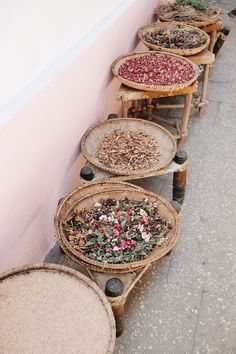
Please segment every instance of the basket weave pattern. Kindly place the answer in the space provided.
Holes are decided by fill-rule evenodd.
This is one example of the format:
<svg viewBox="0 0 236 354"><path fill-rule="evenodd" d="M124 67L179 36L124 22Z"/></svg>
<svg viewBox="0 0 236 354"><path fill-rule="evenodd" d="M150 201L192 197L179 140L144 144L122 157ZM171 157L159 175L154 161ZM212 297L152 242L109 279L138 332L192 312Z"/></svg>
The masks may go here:
<svg viewBox="0 0 236 354"><path fill-rule="evenodd" d="M71 285L73 294L77 293L77 303L74 307L74 313L80 306L84 306L88 301L88 295L91 295L91 300L92 307L86 310L86 316L91 316L95 313L94 321L97 320L100 313L102 319L106 319L106 323L101 322L107 330L100 332L106 335L97 348L100 353L102 343L104 352L111 354L113 353L115 342L115 325L114 316L110 305L104 293L94 282L84 275L77 271L65 266L44 263L40 264L27 265L12 269L0 275L0 286L4 295L1 299L1 305L5 304L9 310L9 314L14 313L14 318L5 318L4 326L19 326L20 323L25 324L26 320L25 312L31 314L29 320L30 323L42 325L43 321L47 327L40 328L41 332L45 333L45 338L41 338L44 346L40 347L40 343L35 343L39 335L35 326L36 335L32 337L28 337L27 345L21 343L28 336L27 328L14 328L10 327L12 331L3 340L3 347L5 342L9 341L10 344L8 348L14 348L14 352L10 350L10 353L24 353L35 352L55 353L56 351L52 349L52 340L47 341L47 331L51 329L53 334L58 336L55 340L63 345L67 338L63 337L59 337L61 329L63 332L63 326L68 326L64 331L65 337L70 330L68 323L72 318L72 313L65 312L63 317L64 308L59 308L55 307L48 312L46 311L54 299L47 296L47 286L52 287L56 293L59 287L58 297L60 297L63 284ZM86 335L86 328L79 327L79 322L84 323L89 321L83 314L85 311L77 312L77 324L70 324L77 326L76 337L73 336L73 343L77 342L78 348L84 352L87 351L91 352L91 348L88 347L88 336L83 335L83 330ZM19 283L19 279L23 280L20 297L25 297L30 300L28 304L23 298L23 308L16 307L15 300L16 296L12 289ZM71 298L70 291L67 295L67 301L72 302L69 310L73 309L74 294ZM58 320L58 316L53 314L57 311L62 322L59 326L55 325L54 321ZM38 290L36 297L31 301L30 293L35 293L35 286ZM91 336L92 349L96 349L96 344ZM55 304L57 307L60 301L57 299ZM7 291L7 284L9 284L9 291ZM40 302L39 308L35 306ZM68 290L68 288L64 288L64 292ZM91 318L90 323L90 327L93 320ZM80 342L84 338L86 342ZM83 288L87 290L81 292ZM37 348L33 345L38 344ZM20 345L21 349L16 346ZM83 296L87 296L86 300ZM24 347L24 351L20 350ZM69 352L72 348L68 348Z"/></svg>
<svg viewBox="0 0 236 354"><path fill-rule="evenodd" d="M101 169L117 175L138 175L142 174L144 175L151 172L159 170L169 164L173 158L176 152L176 142L173 136L164 128L154 123L145 121L140 119L124 118L119 118L121 119L107 120L93 126L85 133L82 139L81 144L82 153L89 162ZM155 139L160 147L160 155L159 160L149 168L136 170L126 169L122 169L122 171L118 168L114 167L110 167L102 163L96 155L99 143L107 133L111 133L116 129L136 131L140 129Z"/></svg>

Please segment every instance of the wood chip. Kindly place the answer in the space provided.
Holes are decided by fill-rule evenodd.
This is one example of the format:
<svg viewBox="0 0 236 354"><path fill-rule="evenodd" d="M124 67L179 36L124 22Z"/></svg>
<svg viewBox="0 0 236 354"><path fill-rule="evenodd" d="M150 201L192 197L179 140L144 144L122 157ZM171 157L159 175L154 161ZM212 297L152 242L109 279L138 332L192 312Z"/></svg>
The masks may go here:
<svg viewBox="0 0 236 354"><path fill-rule="evenodd" d="M141 130L134 131L117 129L110 133L105 135L98 145L97 156L101 162L105 165L109 167L116 168L123 170L133 170L150 168L154 164L159 161L160 152L160 148L156 140L152 137Z"/></svg>

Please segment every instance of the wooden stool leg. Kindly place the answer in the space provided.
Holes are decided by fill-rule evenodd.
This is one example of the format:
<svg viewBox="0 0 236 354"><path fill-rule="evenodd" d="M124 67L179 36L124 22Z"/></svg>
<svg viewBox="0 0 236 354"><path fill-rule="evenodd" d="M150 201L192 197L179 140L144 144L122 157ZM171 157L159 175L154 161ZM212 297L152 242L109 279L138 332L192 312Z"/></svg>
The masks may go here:
<svg viewBox="0 0 236 354"><path fill-rule="evenodd" d="M132 117L137 118L137 115L138 111L137 110L138 106L138 102L139 101L136 100L132 101L132 109L133 107Z"/></svg>
<svg viewBox="0 0 236 354"><path fill-rule="evenodd" d="M180 171L174 172L173 177L173 200L179 202L179 203L183 203L185 195L186 180L187 174L187 166L186 169ZM182 164L187 160L187 153L184 151L177 151L175 158L177 163L181 165Z"/></svg>
<svg viewBox="0 0 236 354"><path fill-rule="evenodd" d="M209 49L207 49L211 52L213 52L214 46L216 41L217 33L217 29L215 28L210 34L210 40Z"/></svg>
<svg viewBox="0 0 236 354"><path fill-rule="evenodd" d="M178 147L179 149L182 145L187 134L188 123L189 121L189 116L191 107L192 99L192 93L189 93L185 95L184 100L184 106L182 119L180 127L180 132L181 136L178 142Z"/></svg>
<svg viewBox="0 0 236 354"><path fill-rule="evenodd" d="M202 90L200 100L200 105L201 103L199 110L199 117L201 117L203 112L203 105L205 105L206 101L207 90L208 82L209 73L210 65L208 64L204 66L204 72L202 84Z"/></svg>
<svg viewBox="0 0 236 354"><path fill-rule="evenodd" d="M112 308L113 313L115 318L116 328L116 337L117 337L121 336L124 330L124 305L113 305Z"/></svg>
<svg viewBox="0 0 236 354"><path fill-rule="evenodd" d="M127 118L128 116L128 110L129 102L122 102L122 116L123 118Z"/></svg>
<svg viewBox="0 0 236 354"><path fill-rule="evenodd" d="M152 120L152 108L150 107L152 104L152 99L148 99L147 101L148 107L147 111L148 113L148 120Z"/></svg>
<svg viewBox="0 0 236 354"><path fill-rule="evenodd" d="M120 299L116 301L112 301L111 304L113 312L115 318L116 328L116 336L118 337L123 333L124 329L124 299L122 299L122 295L124 290L124 285L122 281L118 278L111 278L106 282L105 289L105 294L110 297L114 299L119 297Z"/></svg>

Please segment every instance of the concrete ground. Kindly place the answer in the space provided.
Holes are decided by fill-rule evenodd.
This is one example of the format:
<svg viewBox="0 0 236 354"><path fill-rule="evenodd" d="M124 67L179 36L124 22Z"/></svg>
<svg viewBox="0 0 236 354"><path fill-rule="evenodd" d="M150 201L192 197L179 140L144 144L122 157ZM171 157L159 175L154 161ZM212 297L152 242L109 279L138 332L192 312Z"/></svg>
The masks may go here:
<svg viewBox="0 0 236 354"><path fill-rule="evenodd" d="M181 230L180 240L171 254L152 266L151 270L147 272L130 296L126 308L125 332L117 341L115 354L211 354L236 354L236 186L236 19L231 19L225 14L223 18L231 27L230 37L220 52L211 72L208 92L209 104L202 119L198 119L193 111L188 135L184 148L189 154L190 162L185 202L182 209ZM172 183L171 176L163 176L159 178L151 178L141 182L141 185L171 199ZM236 0L232 1L219 1L227 11L236 8Z"/></svg>
<svg viewBox="0 0 236 354"><path fill-rule="evenodd" d="M125 331L117 340L114 354L236 354L236 195L236 20L228 17L226 13L236 7L236 0L219 1L224 7L223 21L232 27L229 38L220 52L211 71L208 93L209 104L202 119L198 119L196 110L192 111L188 135L184 148L188 152L190 161L185 201L182 208L180 240L172 253L154 264L131 293L126 304ZM172 197L172 175L166 175L138 181L138 184L163 196L170 201ZM45 261L55 263L60 263L77 269L81 269L60 252L57 244L50 252ZM173 115L173 110L165 113ZM175 111L174 116L182 113Z"/></svg>

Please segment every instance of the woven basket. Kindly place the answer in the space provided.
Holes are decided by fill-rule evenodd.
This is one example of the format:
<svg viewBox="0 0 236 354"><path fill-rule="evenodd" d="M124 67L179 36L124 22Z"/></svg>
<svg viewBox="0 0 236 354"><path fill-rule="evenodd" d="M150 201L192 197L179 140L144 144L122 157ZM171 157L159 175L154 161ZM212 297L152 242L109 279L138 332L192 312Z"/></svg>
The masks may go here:
<svg viewBox="0 0 236 354"><path fill-rule="evenodd" d="M189 56L197 54L201 52L208 47L210 42L210 38L208 34L195 27L191 26L182 23L176 22L168 23L162 22L158 22L160 23L156 23L149 25L144 26L140 28L138 32L138 36L145 46L152 50L158 50L183 56ZM188 49L171 48L167 48L162 46L153 44L149 42L145 39L145 34L155 32L159 30L165 30L178 29L181 28L188 30L192 30L203 35L205 38L205 43L199 47Z"/></svg>
<svg viewBox="0 0 236 354"><path fill-rule="evenodd" d="M216 23L219 19L220 12L220 8L214 6L215 11L215 15L205 21L188 20L184 21L182 20L177 22L180 22L191 25L192 26L200 28L206 26ZM161 6L156 9L155 14L160 21L165 22L175 22L177 21L165 17L165 16L166 15L161 12L162 8L162 6L166 6L164 5Z"/></svg>
<svg viewBox="0 0 236 354"><path fill-rule="evenodd" d="M69 353L86 353L113 354L115 342L115 322L111 307L103 292L91 279L68 267L52 264L34 264L13 269L0 275L0 311L2 324L0 327L1 353L11 354L22 353L47 353L56 354L60 352Z"/></svg>
<svg viewBox="0 0 236 354"><path fill-rule="evenodd" d="M96 194L102 192L107 192L111 191L122 190L126 188L129 189L133 189L142 191L144 189L136 185L130 183L117 181L105 180L106 181L92 182L87 184L81 187L80 187L73 191L64 198L60 199L60 201L58 207L63 203L64 207L67 211L68 214L73 211L75 205L81 201L85 198L91 197ZM56 213L55 219L55 223L59 222L58 221L58 216Z"/></svg>
<svg viewBox="0 0 236 354"><path fill-rule="evenodd" d="M176 141L169 131L155 123L146 121L140 119L126 118L122 118L118 119L108 120L97 124L88 129L88 130L84 135L81 141L81 149L83 154L88 161L101 169L117 175L146 175L149 173L154 172L164 167L170 163L176 152ZM97 154L98 145L103 138L105 134L112 132L117 129L135 131L142 130L156 140L160 147L160 155L159 160L149 168L135 170L114 168L116 167L110 167L104 164L98 159Z"/></svg>
<svg viewBox="0 0 236 354"><path fill-rule="evenodd" d="M189 86L197 79L199 74L199 70L198 66L194 64L189 60L187 58L179 56L174 54L166 53L164 54L175 58L183 62L187 62L193 67L194 71L194 76L188 81L184 83L172 85L149 85L136 83L132 81L126 79L122 77L119 73L119 69L127 60L148 55L155 53L162 55L165 53L159 51L152 51L150 54L150 51L144 51L142 52L136 52L126 55L118 57L112 64L112 72L121 82L127 86L137 89L147 91L170 92L182 89Z"/></svg>
<svg viewBox="0 0 236 354"><path fill-rule="evenodd" d="M80 189L77 194L78 198L76 202L76 194L73 195L73 203L70 200L70 195L64 199L58 207L55 218L56 236L62 249L75 262L84 264L87 267L98 272L119 273L125 273L139 269L144 267L148 264L153 262L162 257L172 249L177 241L179 233L179 223L177 214L170 204L163 198L153 193L147 191L134 188L131 189L126 186L121 185L119 190L103 191L92 196L83 198L83 189ZM103 262L95 261L85 256L82 251L75 250L68 241L64 232L63 223L69 216L72 210L72 204L74 203L74 208L86 209L94 205L94 204L102 199L108 198L121 199L127 197L132 200L140 201L146 198L158 204L160 216L169 221L173 227L168 234L163 244L154 248L143 260L132 262L125 264L108 264Z"/></svg>

